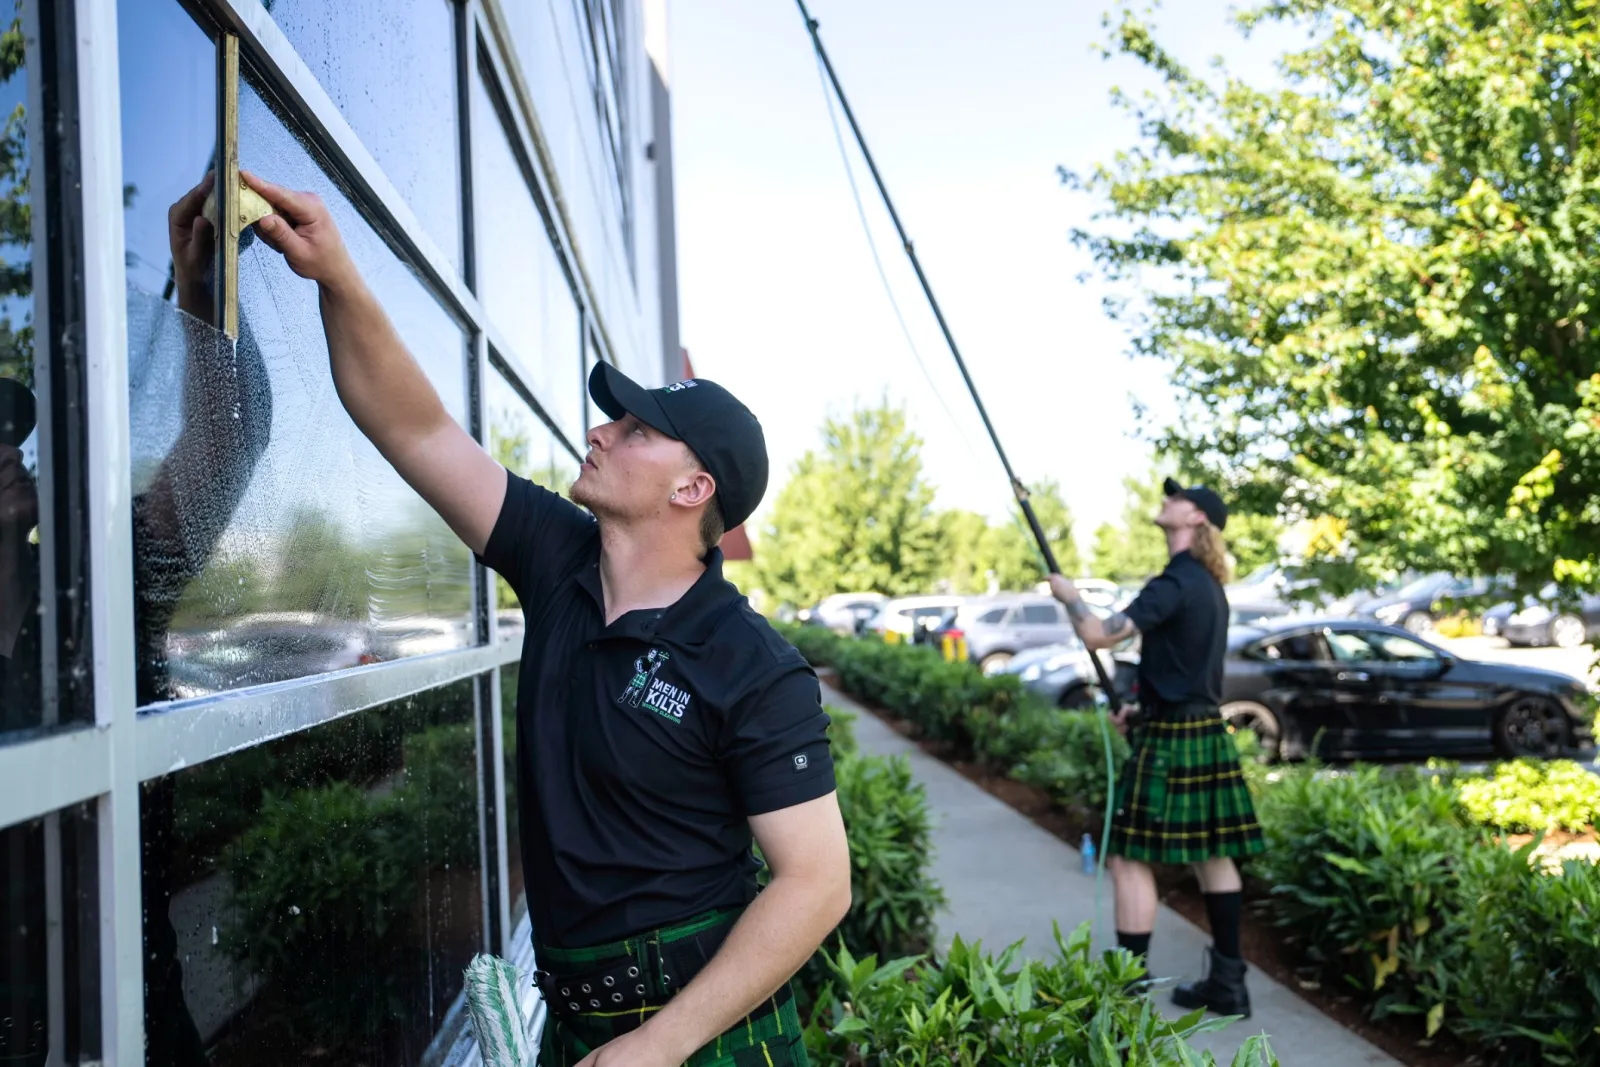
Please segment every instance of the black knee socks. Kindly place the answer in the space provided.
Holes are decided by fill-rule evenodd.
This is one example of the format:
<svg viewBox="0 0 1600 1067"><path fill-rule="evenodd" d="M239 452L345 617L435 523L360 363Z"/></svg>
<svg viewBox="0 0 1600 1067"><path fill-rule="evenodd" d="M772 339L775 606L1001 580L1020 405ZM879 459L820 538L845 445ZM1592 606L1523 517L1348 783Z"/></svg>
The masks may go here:
<svg viewBox="0 0 1600 1067"><path fill-rule="evenodd" d="M1240 942L1240 929L1243 897L1241 891L1204 894L1208 919L1215 949L1220 955L1236 959L1241 957Z"/></svg>
<svg viewBox="0 0 1600 1067"><path fill-rule="evenodd" d="M1147 957L1151 933L1130 933L1118 930L1116 935L1119 947L1126 949L1138 957Z"/></svg>

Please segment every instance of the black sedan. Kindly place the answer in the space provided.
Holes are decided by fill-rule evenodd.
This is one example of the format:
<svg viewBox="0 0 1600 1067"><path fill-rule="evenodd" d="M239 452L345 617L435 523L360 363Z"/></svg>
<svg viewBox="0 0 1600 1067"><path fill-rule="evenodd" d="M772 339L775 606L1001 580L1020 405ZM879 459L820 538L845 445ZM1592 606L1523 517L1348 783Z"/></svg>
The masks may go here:
<svg viewBox="0 0 1600 1067"><path fill-rule="evenodd" d="M1584 752L1592 745L1590 692L1581 681L1557 672L1461 659L1397 627L1356 620L1297 620L1231 629L1225 670L1223 714L1234 725L1256 731L1268 756L1346 758L1454 756L1481 755L1492 751L1504 756L1548 756Z"/></svg>

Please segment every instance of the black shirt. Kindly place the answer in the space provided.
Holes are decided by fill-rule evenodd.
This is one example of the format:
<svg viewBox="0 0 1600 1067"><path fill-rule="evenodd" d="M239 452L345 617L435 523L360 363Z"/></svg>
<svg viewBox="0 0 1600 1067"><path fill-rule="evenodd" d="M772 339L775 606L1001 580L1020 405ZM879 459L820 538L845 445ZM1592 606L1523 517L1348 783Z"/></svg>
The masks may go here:
<svg viewBox="0 0 1600 1067"><path fill-rule="evenodd" d="M821 797L835 788L818 680L809 666L721 575L721 551L708 553L706 571L676 603L666 609L629 612L607 627L599 571L600 541L595 520L570 502L520 477L509 475L505 501L481 560L504 576L520 598L527 619L517 704L517 796L529 905L538 942L558 947L589 947L678 922L713 908L741 906L755 897L757 868L747 818Z"/></svg>
<svg viewBox="0 0 1600 1067"><path fill-rule="evenodd" d="M1221 585L1187 549L1172 556L1165 570L1148 584L1124 612L1142 634L1138 678L1141 703L1147 706L1198 701L1219 705L1222 695L1223 669L1227 638L1228 603Z"/></svg>

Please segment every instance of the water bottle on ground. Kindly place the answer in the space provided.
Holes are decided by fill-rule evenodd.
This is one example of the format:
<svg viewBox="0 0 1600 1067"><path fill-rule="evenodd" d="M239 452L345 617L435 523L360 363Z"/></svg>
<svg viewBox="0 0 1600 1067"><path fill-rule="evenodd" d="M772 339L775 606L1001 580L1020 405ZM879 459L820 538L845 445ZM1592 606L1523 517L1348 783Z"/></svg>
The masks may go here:
<svg viewBox="0 0 1600 1067"><path fill-rule="evenodd" d="M1094 840L1091 834L1085 833L1082 838L1080 849L1082 855L1083 871L1085 875L1092 876L1096 875L1096 852Z"/></svg>

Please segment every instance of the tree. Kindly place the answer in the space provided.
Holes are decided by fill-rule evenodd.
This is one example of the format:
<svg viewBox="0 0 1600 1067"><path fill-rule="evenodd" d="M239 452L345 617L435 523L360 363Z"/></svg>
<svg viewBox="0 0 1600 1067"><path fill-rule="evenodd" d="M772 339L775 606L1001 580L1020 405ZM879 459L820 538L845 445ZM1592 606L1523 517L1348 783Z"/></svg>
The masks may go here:
<svg viewBox="0 0 1600 1067"><path fill-rule="evenodd" d="M1096 530L1092 566L1094 575L1120 582L1140 582L1158 573L1166 566L1168 555L1164 534L1153 523L1163 504L1162 477L1154 473L1144 477L1131 476L1123 480L1126 497L1120 525L1105 523Z"/></svg>
<svg viewBox="0 0 1600 1067"><path fill-rule="evenodd" d="M904 409L883 401L873 408L859 408L844 418L828 418L823 425L821 450L810 450L795 463L790 480L779 494L762 532L754 561L761 585L779 603L806 605L834 592L874 591L896 595L928 591L939 567L937 525L932 509L934 489L923 476L920 438L909 430Z"/></svg>
<svg viewBox="0 0 1600 1067"><path fill-rule="evenodd" d="M1316 570L1330 589L1346 589L1407 568L1515 574L1530 585L1550 577L1587 586L1600 581L1600 496L1600 190L1600 38L1590 3L1459 0L1277 0L1238 17L1244 30L1272 20L1296 20L1309 30L1309 45L1280 59L1287 88L1261 91L1232 78L1215 87L1181 66L1131 12L1113 23L1113 47L1158 75L1162 91L1127 106L1140 122L1141 142L1079 181L1105 203L1095 230L1077 235L1114 283L1141 283L1145 295L1110 308L1130 327L1134 352L1167 361L1183 401L1182 415L1160 441L1187 471L1219 471L1241 510L1342 524L1340 542L1325 545Z"/></svg>
<svg viewBox="0 0 1600 1067"><path fill-rule="evenodd" d="M32 303L31 238L31 207L27 119L24 104L17 103L0 128L0 247L5 248L0 254L0 377L14 378L31 389L34 385ZM23 75L25 51L21 14L21 0L17 2L13 19L0 36L0 83L6 84ZM13 314L21 312L21 323L13 322Z"/></svg>

